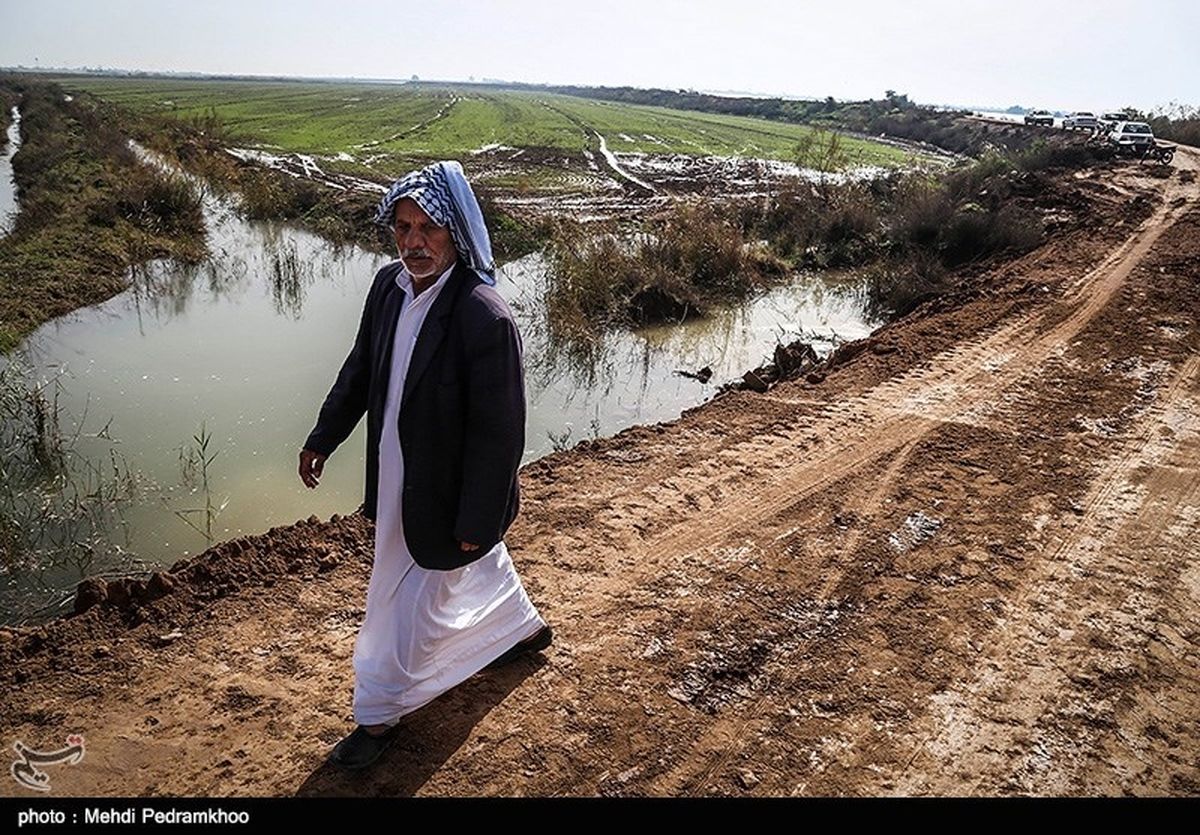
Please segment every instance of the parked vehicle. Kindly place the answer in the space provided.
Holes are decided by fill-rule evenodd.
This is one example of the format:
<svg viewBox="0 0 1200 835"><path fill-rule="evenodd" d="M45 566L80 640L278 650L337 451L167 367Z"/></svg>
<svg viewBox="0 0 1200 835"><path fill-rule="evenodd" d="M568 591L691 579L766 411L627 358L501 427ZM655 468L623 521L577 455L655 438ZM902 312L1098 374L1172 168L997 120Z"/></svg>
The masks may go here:
<svg viewBox="0 0 1200 835"><path fill-rule="evenodd" d="M1063 118L1062 127L1067 130L1086 130L1095 131L1099 129L1099 122L1094 113L1083 111L1079 111L1070 114Z"/></svg>
<svg viewBox="0 0 1200 835"><path fill-rule="evenodd" d="M1106 112L1102 114L1099 120L1101 130L1107 134L1113 130L1119 123L1130 120L1129 115L1124 112L1114 111L1112 112Z"/></svg>
<svg viewBox="0 0 1200 835"><path fill-rule="evenodd" d="M1121 151L1133 151L1140 152L1153 148L1156 144L1152 129L1149 124L1143 122L1121 121L1108 134L1108 141L1116 146Z"/></svg>
<svg viewBox="0 0 1200 835"><path fill-rule="evenodd" d="M1043 110L1034 110L1025 114L1024 121L1025 125L1036 125L1053 126L1054 122L1054 116L1049 111Z"/></svg>
<svg viewBox="0 0 1200 835"><path fill-rule="evenodd" d="M1101 139L1099 135L1095 136L1092 141L1097 142L1103 141L1115 148L1117 154L1121 156L1134 157L1143 160L1155 160L1163 164L1170 164L1176 151L1174 145L1160 143L1155 139L1151 126L1145 122L1123 121Z"/></svg>

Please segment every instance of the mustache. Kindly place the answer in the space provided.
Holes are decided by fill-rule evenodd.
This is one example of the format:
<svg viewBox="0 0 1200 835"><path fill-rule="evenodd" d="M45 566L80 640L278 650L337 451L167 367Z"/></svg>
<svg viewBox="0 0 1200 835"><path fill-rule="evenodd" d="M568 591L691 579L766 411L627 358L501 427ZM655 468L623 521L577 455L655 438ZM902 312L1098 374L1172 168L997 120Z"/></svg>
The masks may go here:
<svg viewBox="0 0 1200 835"><path fill-rule="evenodd" d="M402 258L408 258L412 257L423 258L432 258L432 253L422 247L417 249L407 250L402 250L401 255Z"/></svg>

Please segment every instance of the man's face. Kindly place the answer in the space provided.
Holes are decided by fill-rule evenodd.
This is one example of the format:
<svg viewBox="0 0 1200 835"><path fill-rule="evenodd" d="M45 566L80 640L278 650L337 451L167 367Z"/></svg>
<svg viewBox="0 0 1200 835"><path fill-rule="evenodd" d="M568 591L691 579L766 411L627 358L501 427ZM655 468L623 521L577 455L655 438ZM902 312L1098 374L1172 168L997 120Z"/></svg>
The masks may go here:
<svg viewBox="0 0 1200 835"><path fill-rule="evenodd" d="M437 278L455 262L457 255L449 229L435 224L419 205L409 197L399 200L395 209L395 238L400 258L410 275L415 279Z"/></svg>

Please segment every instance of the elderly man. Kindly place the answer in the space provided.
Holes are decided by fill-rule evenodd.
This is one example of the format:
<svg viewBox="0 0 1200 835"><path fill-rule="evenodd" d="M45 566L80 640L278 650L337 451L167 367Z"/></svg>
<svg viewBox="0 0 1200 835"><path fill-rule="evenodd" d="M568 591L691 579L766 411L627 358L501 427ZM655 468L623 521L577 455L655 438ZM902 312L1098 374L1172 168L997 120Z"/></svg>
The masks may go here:
<svg viewBox="0 0 1200 835"><path fill-rule="evenodd" d="M397 180L380 204L376 221L393 229L400 258L380 269L368 293L356 339L300 453L299 474L306 487L316 488L326 458L347 438L364 412L369 416L364 514L375 521L375 557L366 600L366 614L355 644L354 731L335 746L329 761L353 769L371 764L397 736L398 720L479 671L549 646L552 631L524 590L502 537L518 512L517 472L524 447L525 401L520 338L510 310L496 290L490 240L479 206L458 162L439 162Z"/></svg>

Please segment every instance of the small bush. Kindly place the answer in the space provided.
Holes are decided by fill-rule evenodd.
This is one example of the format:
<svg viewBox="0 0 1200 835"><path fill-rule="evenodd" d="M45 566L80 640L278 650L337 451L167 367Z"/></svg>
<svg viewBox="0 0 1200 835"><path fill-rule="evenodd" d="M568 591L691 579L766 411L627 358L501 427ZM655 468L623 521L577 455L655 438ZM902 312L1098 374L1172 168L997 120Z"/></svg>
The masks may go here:
<svg viewBox="0 0 1200 835"><path fill-rule="evenodd" d="M571 220L561 219L553 225L547 251L550 269L545 300L549 322L560 329L578 333L598 332L608 325L620 320L636 290L639 279L636 256L620 238L613 226L587 227Z"/></svg>
<svg viewBox="0 0 1200 835"><path fill-rule="evenodd" d="M776 257L746 242L738 216L703 202L679 202L632 234L613 225L584 225L562 220L552 229L547 247L550 266L546 303L552 325L582 333L597 333L610 326L680 320L704 313L713 303L741 296L765 282L765 276L782 269Z"/></svg>
<svg viewBox="0 0 1200 835"><path fill-rule="evenodd" d="M1111 159L1115 156L1113 149L1107 145L1078 143L1065 144L1040 141L1025 151L1014 156L1015 164L1023 171L1040 171L1048 169L1081 168Z"/></svg>
<svg viewBox="0 0 1200 835"><path fill-rule="evenodd" d="M123 218L145 232L157 235L185 234L204 226L201 198L192 185L182 178L140 165L129 170L117 186L114 200L97 205L94 215L104 215L105 219Z"/></svg>
<svg viewBox="0 0 1200 835"><path fill-rule="evenodd" d="M637 257L644 268L682 278L700 291L721 294L740 293L756 282L744 256L745 241L736 219L719 212L713 204L706 202L682 202L675 204L642 245Z"/></svg>
<svg viewBox="0 0 1200 835"><path fill-rule="evenodd" d="M258 220L304 218L323 202L323 190L321 186L309 180L296 179L267 170L247 166L240 174L239 182L243 211L248 218Z"/></svg>
<svg viewBox="0 0 1200 835"><path fill-rule="evenodd" d="M908 248L934 250L953 212L953 202L949 197L945 185L924 177L913 176L904 179L897 187L891 208L890 236L893 247L899 249Z"/></svg>
<svg viewBox="0 0 1200 835"><path fill-rule="evenodd" d="M898 259L883 259L872 264L862 272L866 282L867 314L873 318L887 320L901 317L909 313L923 302L939 295L948 289L946 270L935 255L928 253L914 253Z"/></svg>

